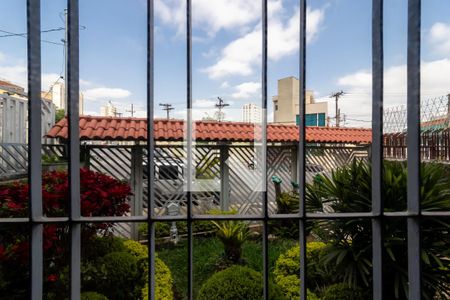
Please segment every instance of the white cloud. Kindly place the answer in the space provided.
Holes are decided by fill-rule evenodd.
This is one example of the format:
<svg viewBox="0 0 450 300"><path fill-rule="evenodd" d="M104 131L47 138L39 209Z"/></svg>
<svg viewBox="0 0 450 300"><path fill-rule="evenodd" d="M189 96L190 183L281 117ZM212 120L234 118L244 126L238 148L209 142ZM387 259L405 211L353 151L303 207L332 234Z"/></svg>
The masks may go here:
<svg viewBox="0 0 450 300"><path fill-rule="evenodd" d="M232 75L236 75L247 76L253 74L255 68L260 64L262 51L261 46L261 39L262 35L261 28L261 22L252 31L242 36L228 44L222 51L220 57L217 62L213 65L204 69L211 79L216 79ZM282 10L273 5L275 12L271 13L272 17L269 18L268 47L268 58L272 60L278 60L287 55L291 55L298 50L299 42L299 9L295 8L295 13L285 22L286 17L282 14ZM310 42L317 37L324 19L325 8L315 10L307 8L307 41Z"/></svg>
<svg viewBox="0 0 450 300"><path fill-rule="evenodd" d="M208 108L215 107L216 102L212 100L204 99L196 99L195 101L194 99L193 105L194 107L203 108Z"/></svg>
<svg viewBox="0 0 450 300"><path fill-rule="evenodd" d="M235 91L232 95L233 98L238 99L246 99L256 95L260 92L261 88L261 83L259 82L246 82L241 84L240 84L235 87Z"/></svg>
<svg viewBox="0 0 450 300"><path fill-rule="evenodd" d="M5 57L4 61L0 61L0 69L1 79L5 80L23 87L26 91L28 82L27 81L27 67L25 63L21 62L16 62L12 64L2 64L7 61L6 56ZM43 73L41 79L41 89L46 92L60 77L60 75L55 73Z"/></svg>
<svg viewBox="0 0 450 300"><path fill-rule="evenodd" d="M83 89L88 88L86 87L92 86L93 83L89 81L81 79L80 80L80 88Z"/></svg>
<svg viewBox="0 0 450 300"><path fill-rule="evenodd" d="M437 22L431 27L430 31L430 35L429 39L434 51L438 54L443 55L446 57L450 57L450 24L440 23L442 22Z"/></svg>
<svg viewBox="0 0 450 300"><path fill-rule="evenodd" d="M52 87L55 82L64 82L64 81L59 74L53 73L44 73L41 78L42 82L41 83L42 89L43 91L47 91Z"/></svg>
<svg viewBox="0 0 450 300"><path fill-rule="evenodd" d="M192 19L194 27L206 32L207 36L214 36L219 30L235 30L254 22L260 18L261 7L261 3L257 1L227 0L193 0L192 5ZM185 2L177 0L155 0L155 15L165 24L176 27L178 34L184 33L185 27ZM270 5L276 5L271 3L282 2L279 0L272 0Z"/></svg>
<svg viewBox="0 0 450 300"><path fill-rule="evenodd" d="M337 80L338 85L342 87L347 94L342 97L340 103L341 113L346 114L350 118L356 119L371 120L371 98L372 76L370 70L361 70L354 73L343 76ZM432 61L422 61L421 68L421 89L422 99L426 99L445 95L450 92L450 58ZM384 107L396 106L401 105L406 103L407 80L407 69L406 65L399 65L386 68L384 76ZM334 101L330 101L333 105L329 115L334 116ZM365 126L370 126L370 123L365 123ZM362 122L356 125L364 125Z"/></svg>
<svg viewBox="0 0 450 300"><path fill-rule="evenodd" d="M117 99L129 97L131 94L131 92L127 90L120 88L113 88L101 87L99 88L94 88L85 90L84 93L85 99L94 101L97 100L102 100Z"/></svg>
<svg viewBox="0 0 450 300"><path fill-rule="evenodd" d="M2 79L24 87L26 87L27 83L27 69L26 64L20 63L12 65L0 65L0 75Z"/></svg>
<svg viewBox="0 0 450 300"><path fill-rule="evenodd" d="M221 84L221 88L225 88L224 89L229 87L230 86L228 82L229 81L225 81Z"/></svg>

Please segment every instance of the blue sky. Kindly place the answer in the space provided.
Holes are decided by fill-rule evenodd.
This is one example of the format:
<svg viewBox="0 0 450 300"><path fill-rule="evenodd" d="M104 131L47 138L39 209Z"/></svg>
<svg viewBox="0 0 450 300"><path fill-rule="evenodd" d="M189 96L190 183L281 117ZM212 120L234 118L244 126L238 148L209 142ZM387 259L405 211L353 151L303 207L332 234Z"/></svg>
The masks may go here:
<svg viewBox="0 0 450 300"><path fill-rule="evenodd" d="M261 60L260 1L224 0L193 0L193 82L194 116L198 118L213 113L213 105L218 95L231 105L225 117L232 120L241 120L240 108L246 103L260 104ZM81 87L85 97L85 113L99 113L99 107L110 100L124 113L133 102L139 116L145 116L146 82L146 0L80 0L80 24L84 26L80 32L80 67ZM310 0L308 11L307 87L314 91L317 99L327 101L330 94L341 89L348 93L341 102L341 110L347 117L347 124L351 126L368 126L370 118L371 18L371 0ZM184 2L176 0L155 0L155 102L173 103L175 108L173 117L183 118L186 96ZM422 53L423 67L422 81L423 97L433 97L450 92L450 2L446 0L423 1L423 49ZM298 1L286 0L269 0L269 70L268 87L270 120L272 113L271 96L276 95L277 79L289 76L298 76ZM386 106L405 103L406 81L406 0L387 0L385 4L385 36ZM0 77L23 85L26 81L26 39L19 37L0 37ZM25 0L1 0L0 5L0 30L18 33L26 32ZM42 51L43 90L47 89L61 74L63 63L63 46L43 42ZM66 0L42 0L42 30L64 27L62 16ZM60 43L65 34L62 30L41 35L44 40ZM329 102L330 117L334 115L334 104ZM159 109L156 115L164 116Z"/></svg>

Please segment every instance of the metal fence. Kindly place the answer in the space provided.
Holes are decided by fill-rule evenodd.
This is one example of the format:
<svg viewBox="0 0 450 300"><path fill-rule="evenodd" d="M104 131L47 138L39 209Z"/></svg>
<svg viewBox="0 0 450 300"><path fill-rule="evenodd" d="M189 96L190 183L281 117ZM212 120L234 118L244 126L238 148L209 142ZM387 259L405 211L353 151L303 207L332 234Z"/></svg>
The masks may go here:
<svg viewBox="0 0 450 300"><path fill-rule="evenodd" d="M5 94L0 94L0 143L26 143L28 138L28 100L25 98L15 97L4 93ZM41 128L42 132L48 132L55 122L55 113L56 109L54 104L51 102L43 99L40 104L41 110Z"/></svg>
<svg viewBox="0 0 450 300"><path fill-rule="evenodd" d="M196 213L204 213L211 209L234 210L241 214L261 214L262 208L262 202L261 195L253 189L258 179L252 176L253 166L256 160L254 147L250 146L209 146L196 146L193 151L196 181L202 183L202 190L195 193L194 198L195 205L193 208ZM137 212L146 211L148 202L147 175L146 169L147 155L144 145L128 146L88 145L82 148L88 153L89 161L87 165L91 169L131 183L135 192L143 197L138 202L138 206L144 208ZM154 162L155 166L154 179L154 192L155 214L164 215L167 204L174 202L185 208L187 201L183 187L184 177L183 173L186 168L186 149L181 145L155 146ZM368 159L368 147L347 147L343 146L333 147L316 146L307 147L307 165L306 176L309 183L316 174L330 174L334 170L349 163L354 159ZM266 180L270 181L271 177L276 175L282 179L282 190L288 191L292 190L291 181L297 182L297 147L292 146L274 146L268 148L267 162L268 166ZM270 213L275 213L276 209L275 198L275 189L270 183L267 187Z"/></svg>
<svg viewBox="0 0 450 300"><path fill-rule="evenodd" d="M427 161L433 161L450 162L450 131L449 127L444 129L428 130L422 130L420 137L420 155L422 160ZM407 157L407 133L391 133L383 135L384 143L384 157L388 159L405 160Z"/></svg>
<svg viewBox="0 0 450 300"><path fill-rule="evenodd" d="M28 173L28 145L20 143L0 143L0 182L3 181L13 179L26 178ZM41 149L41 155L43 156L63 158L65 156L64 152L65 148L63 145L43 145Z"/></svg>
<svg viewBox="0 0 450 300"><path fill-rule="evenodd" d="M188 298L193 299L193 248L192 223L197 220L219 220L236 219L258 221L263 223L263 265L264 299L269 299L268 221L272 219L285 219L298 220L300 227L300 277L302 283L306 282L306 221L314 219L368 219L372 220L373 286L373 299L383 299L383 225L386 219L399 218L407 221L408 237L408 285L409 299L421 299L422 282L421 261L421 232L420 223L423 218L437 218L450 216L450 212L421 212L420 200L420 96L421 0L408 0L407 119L407 148L408 176L407 211L384 213L381 193L383 106L383 0L373 0L372 19L372 76L373 80L372 103L372 147L371 151L372 171L372 211L361 213L333 213L327 214L307 213L305 209L305 193L304 189L306 164L305 123L300 124L300 141L298 145L300 196L300 209L298 214L282 215L269 215L268 192L262 191L262 213L257 215L240 214L236 215L196 215L192 211L191 172L186 173L187 191L186 216L159 216L151 213L146 216L114 217L82 217L80 213L80 190L79 157L80 147L78 114L79 80L79 21L78 0L68 0L68 73L67 80L69 115L69 140L68 144L70 201L70 216L66 218L45 218L43 214L41 188L41 118L40 103L41 81L41 24L40 19L41 9L39 0L27 0L29 124L28 173L30 185L30 197L31 209L29 218L12 218L0 219L0 223L31 224L31 299L42 299L43 291L43 225L50 222L63 224L69 227L71 239L70 266L70 283L71 299L80 299L81 225L92 222L147 222L149 226L149 299L155 299L155 259L154 226L156 221L188 221L188 256L187 266ZM148 166L149 206L152 213L154 205L154 150L153 128L154 106L153 86L154 78L154 10L153 1L148 0L148 50L147 54L148 126ZM187 125L192 123L192 0L186 0L186 11L187 111ZM300 0L300 94L299 116L305 116L306 0ZM268 22L267 0L262 0L262 106L264 112L267 108L267 40ZM188 125L186 147L192 149L192 127ZM261 141L264 152L267 134L264 117ZM306 283L299 285L301 299L306 299ZM192 161L192 152L187 151L187 161Z"/></svg>

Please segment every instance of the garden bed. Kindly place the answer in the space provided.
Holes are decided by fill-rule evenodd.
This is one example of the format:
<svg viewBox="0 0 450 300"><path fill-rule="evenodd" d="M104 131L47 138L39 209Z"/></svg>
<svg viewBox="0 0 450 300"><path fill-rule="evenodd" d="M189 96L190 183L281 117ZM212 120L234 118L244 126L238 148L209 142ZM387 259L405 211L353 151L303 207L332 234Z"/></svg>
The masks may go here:
<svg viewBox="0 0 450 300"><path fill-rule="evenodd" d="M221 242L218 238L214 237L204 238L200 237L193 240L193 291L195 299L203 283L216 272L220 269L220 263L223 251L223 246ZM164 244L157 248L158 257L160 257L171 270L174 281L175 299L187 299L187 240L182 240L176 245ZM252 239L242 245L242 257L247 266L257 271L262 272L262 245L261 240ZM276 261L280 254L291 248L297 242L294 240L280 239L271 241L269 248L269 261L271 273Z"/></svg>

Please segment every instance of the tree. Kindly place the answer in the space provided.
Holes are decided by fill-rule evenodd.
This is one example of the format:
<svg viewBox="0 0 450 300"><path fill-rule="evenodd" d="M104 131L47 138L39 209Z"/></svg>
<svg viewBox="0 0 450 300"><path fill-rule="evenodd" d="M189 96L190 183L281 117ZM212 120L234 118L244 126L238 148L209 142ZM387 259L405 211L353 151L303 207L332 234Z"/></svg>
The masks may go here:
<svg viewBox="0 0 450 300"><path fill-rule="evenodd" d="M59 122L59 121L65 117L65 110L63 109L57 109L55 115L55 123Z"/></svg>

